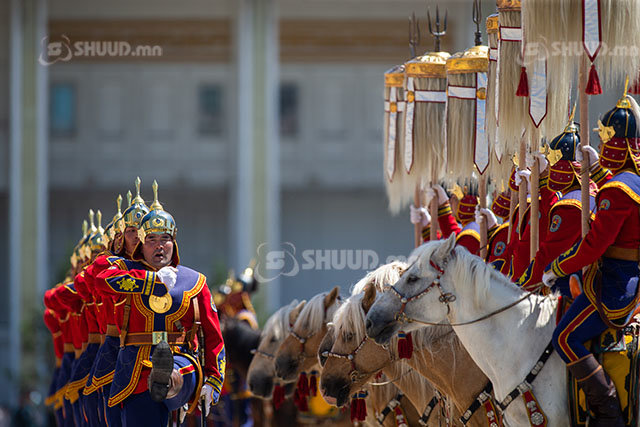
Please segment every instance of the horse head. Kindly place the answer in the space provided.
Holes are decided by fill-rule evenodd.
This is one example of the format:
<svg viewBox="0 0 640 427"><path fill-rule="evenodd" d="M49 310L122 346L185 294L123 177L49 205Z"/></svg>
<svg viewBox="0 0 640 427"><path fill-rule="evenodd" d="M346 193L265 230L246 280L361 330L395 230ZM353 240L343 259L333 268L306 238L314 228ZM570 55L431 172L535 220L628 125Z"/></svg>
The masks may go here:
<svg viewBox="0 0 640 427"><path fill-rule="evenodd" d="M408 332L425 326L410 320L417 319L436 324L446 320L449 308L449 303L455 301L455 296L445 291L441 284L447 280L446 264L454 256L455 240L453 233L448 239L428 242L415 250L409 260L413 260L396 283L390 287L391 290L383 293L368 311L366 319L366 331L368 336L381 344L386 344L401 330Z"/></svg>
<svg viewBox="0 0 640 427"><path fill-rule="evenodd" d="M309 371L317 365L317 350L327 331L327 323L333 316L339 304L339 287L335 286L330 292L316 295L303 307L286 337L275 354L275 367L277 376L286 381L294 381L301 372Z"/></svg>
<svg viewBox="0 0 640 427"><path fill-rule="evenodd" d="M293 300L289 305L282 307L273 314L267 321L260 337L260 341L248 370L247 377L247 382L253 395L266 399L271 397L276 377L275 372L275 353L284 339L289 328L290 322L293 322L304 306L305 300L299 304L297 300Z"/></svg>
<svg viewBox="0 0 640 427"><path fill-rule="evenodd" d="M323 396L328 403L340 407L348 403L350 396L359 391L384 367L391 363L391 353L383 347L368 339L365 333L364 322L365 315L369 310L376 298L376 287L370 282L363 293L352 295L337 311L334 317L331 336L323 341L319 355L321 363L324 361L320 382L320 388ZM331 345L329 352L323 349Z"/></svg>

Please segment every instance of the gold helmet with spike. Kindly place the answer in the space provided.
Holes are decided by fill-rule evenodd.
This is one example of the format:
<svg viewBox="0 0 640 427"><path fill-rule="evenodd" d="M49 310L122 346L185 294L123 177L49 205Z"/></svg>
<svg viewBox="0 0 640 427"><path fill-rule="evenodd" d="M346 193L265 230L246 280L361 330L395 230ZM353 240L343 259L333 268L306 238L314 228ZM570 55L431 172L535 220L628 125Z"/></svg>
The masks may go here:
<svg viewBox="0 0 640 427"><path fill-rule="evenodd" d="M104 238L105 246L109 247L115 238L116 234L120 231L115 226L122 217L121 205L122 201L122 196L119 194L116 200L117 208L116 213L112 219L107 225L104 230Z"/></svg>
<svg viewBox="0 0 640 427"><path fill-rule="evenodd" d="M169 212L165 211L158 199L158 185L155 179L152 186L154 195L154 199L149 211L140 221L138 229L138 236L141 244L144 244L145 238L148 234L167 234L171 236L174 242L174 246L173 261L176 266L179 263L178 250L176 239L177 228L174 218Z"/></svg>
<svg viewBox="0 0 640 427"><path fill-rule="evenodd" d="M136 195L122 215L122 220L118 222L118 230L123 233L127 227L134 227L138 228L142 219L149 211L149 209L140 195L140 187L141 181L139 177L137 177L135 182L136 190Z"/></svg>
<svg viewBox="0 0 640 427"><path fill-rule="evenodd" d="M98 210L96 215L97 225L92 224L95 230L90 236L88 244L89 252L89 257L91 258L95 255L102 252L106 249L105 239L104 238L105 234L101 224L102 220L102 214L100 210Z"/></svg>

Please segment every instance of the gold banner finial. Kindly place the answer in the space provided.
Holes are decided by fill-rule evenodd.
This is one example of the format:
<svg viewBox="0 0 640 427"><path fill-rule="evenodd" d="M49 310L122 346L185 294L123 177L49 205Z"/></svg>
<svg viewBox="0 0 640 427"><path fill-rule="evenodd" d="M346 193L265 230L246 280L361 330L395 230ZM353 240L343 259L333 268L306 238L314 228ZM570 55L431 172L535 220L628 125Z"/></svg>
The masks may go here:
<svg viewBox="0 0 640 427"><path fill-rule="evenodd" d="M130 190L129 190L126 195L127 197L127 207L131 206L132 202L132 194Z"/></svg>
<svg viewBox="0 0 640 427"><path fill-rule="evenodd" d="M98 210L96 215L97 223L97 228L99 231L102 227L101 225L102 219L102 215L101 210Z"/></svg>
<svg viewBox="0 0 640 427"><path fill-rule="evenodd" d="M119 194L116 200L117 204L117 215L121 216L122 215L121 208L122 200L122 196Z"/></svg>
<svg viewBox="0 0 640 427"><path fill-rule="evenodd" d="M152 187L154 195L154 200L152 205L151 206L151 210L163 210L163 208L158 199L158 185L156 180L153 181Z"/></svg>
<svg viewBox="0 0 640 427"><path fill-rule="evenodd" d="M86 236L88 232L88 224L87 220L83 220L82 226L82 230L83 236L87 237Z"/></svg>

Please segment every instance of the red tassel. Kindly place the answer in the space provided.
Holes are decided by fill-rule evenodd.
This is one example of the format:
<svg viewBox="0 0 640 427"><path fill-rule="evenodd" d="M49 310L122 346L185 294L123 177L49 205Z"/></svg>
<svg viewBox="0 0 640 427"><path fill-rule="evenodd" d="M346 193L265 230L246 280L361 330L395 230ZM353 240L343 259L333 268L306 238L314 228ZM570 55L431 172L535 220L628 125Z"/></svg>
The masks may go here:
<svg viewBox="0 0 640 427"><path fill-rule="evenodd" d="M360 392L359 395L359 402L360 402L358 410L358 421L363 421L366 419L367 413L366 403L365 399L368 393L364 392Z"/></svg>
<svg viewBox="0 0 640 427"><path fill-rule="evenodd" d="M274 406L275 409L277 410L281 407L285 400L285 388L280 385L276 385L274 388L272 395L272 402Z"/></svg>
<svg viewBox="0 0 640 427"><path fill-rule="evenodd" d="M589 95L597 95L602 94L602 89L599 80L598 74L596 70L594 65L592 64L590 69L588 82L586 88L585 93Z"/></svg>
<svg viewBox="0 0 640 427"><path fill-rule="evenodd" d="M297 391L299 392L300 396L304 397L309 396L309 385L306 373L302 372L299 376L299 378L297 384Z"/></svg>
<svg viewBox="0 0 640 427"><path fill-rule="evenodd" d="M296 389L294 393L294 403L300 412L308 412L309 410L306 396L302 396L299 389Z"/></svg>
<svg viewBox="0 0 640 427"><path fill-rule="evenodd" d="M367 413L365 398L367 397L367 392L359 392L354 395L352 399L351 404L350 416L351 422L358 421L363 421L366 419Z"/></svg>
<svg viewBox="0 0 640 427"><path fill-rule="evenodd" d="M640 73L639 73L635 81L629 90L629 93L634 94L640 94Z"/></svg>
<svg viewBox="0 0 640 427"><path fill-rule="evenodd" d="M524 97L528 97L529 95L529 87L527 74L526 69L526 67L522 66L521 69L520 79L519 84L516 91L516 96Z"/></svg>
<svg viewBox="0 0 640 427"><path fill-rule="evenodd" d="M357 402L357 398L353 397L355 398L352 398L350 408L350 421L353 423L357 418L357 407L358 403Z"/></svg>
<svg viewBox="0 0 640 427"><path fill-rule="evenodd" d="M309 380L309 392L311 396L317 396L317 376L315 372L316 371L312 372L310 377Z"/></svg>
<svg viewBox="0 0 640 427"><path fill-rule="evenodd" d="M398 355L400 359L409 359L412 357L413 347L411 333L406 334L403 332L399 332L398 337L398 343L397 347L398 351Z"/></svg>

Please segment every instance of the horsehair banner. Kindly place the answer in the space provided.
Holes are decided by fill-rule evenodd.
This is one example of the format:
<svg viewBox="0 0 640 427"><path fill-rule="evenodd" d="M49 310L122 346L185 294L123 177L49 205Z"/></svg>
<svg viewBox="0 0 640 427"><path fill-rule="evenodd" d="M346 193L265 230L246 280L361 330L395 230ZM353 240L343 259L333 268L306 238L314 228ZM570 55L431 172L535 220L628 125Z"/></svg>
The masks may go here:
<svg viewBox="0 0 640 427"><path fill-rule="evenodd" d="M407 95L407 102L405 118L404 163L405 170L416 184L420 184L419 180L424 177L431 177L434 171L438 171L444 157L444 118L446 102L446 61L450 55L446 52L432 52L413 59L405 64L406 74L405 90Z"/></svg>
<svg viewBox="0 0 640 427"><path fill-rule="evenodd" d="M384 155L383 168L385 187L389 202L389 208L392 213L398 213L402 207L409 199L411 192L407 195L405 189L405 179L406 175L402 167L402 143L404 136L404 120L405 102L403 85L405 80L405 70L404 65L398 65L385 72L384 105Z"/></svg>
<svg viewBox="0 0 640 427"><path fill-rule="evenodd" d="M636 0L550 0L528 0L522 3L522 14L524 30L524 43L548 59L548 87L550 96L563 86L576 86L578 68L585 55L597 69L598 81L603 83L602 88L614 88L622 84L627 76L634 78L640 68L640 3ZM550 117L555 113L550 107Z"/></svg>
<svg viewBox="0 0 640 427"><path fill-rule="evenodd" d="M393 181L393 178L396 166L396 148L398 120L398 113L404 111L405 103L406 102L398 100L398 87L390 87L389 99L385 101L385 112L389 113L387 119L387 128L388 130L386 169L388 181Z"/></svg>
<svg viewBox="0 0 640 427"><path fill-rule="evenodd" d="M465 51L455 54L447 62L447 120L446 124L447 138L447 173L452 180L468 178L475 164L479 173L483 174L489 165L490 149L486 131L486 108L487 74L489 62L489 48L485 46L475 46Z"/></svg>

